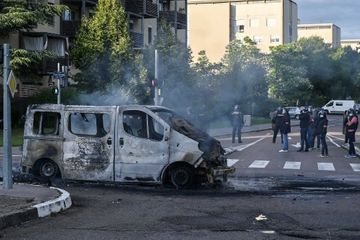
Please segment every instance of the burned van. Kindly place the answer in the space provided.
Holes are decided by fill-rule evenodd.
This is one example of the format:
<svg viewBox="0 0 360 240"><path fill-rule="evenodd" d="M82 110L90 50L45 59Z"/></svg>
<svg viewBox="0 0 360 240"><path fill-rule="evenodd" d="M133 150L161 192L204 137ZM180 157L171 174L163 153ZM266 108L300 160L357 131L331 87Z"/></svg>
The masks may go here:
<svg viewBox="0 0 360 240"><path fill-rule="evenodd" d="M205 133L195 128L192 124L169 109L157 106L88 106L43 104L28 106L24 131L24 142L22 160L22 173L28 173L45 178L59 177L70 180L120 182L129 183L133 182L146 183L170 183L178 187L184 187L189 186L196 182L204 183L212 183L226 180L228 174L236 170L232 167L228 167L224 155L224 151L219 142Z"/></svg>

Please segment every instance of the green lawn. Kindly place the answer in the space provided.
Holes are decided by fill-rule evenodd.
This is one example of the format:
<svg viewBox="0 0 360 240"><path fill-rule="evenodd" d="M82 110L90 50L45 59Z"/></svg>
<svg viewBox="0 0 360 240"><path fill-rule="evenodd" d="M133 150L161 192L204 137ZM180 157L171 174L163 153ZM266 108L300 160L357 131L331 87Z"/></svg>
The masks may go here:
<svg viewBox="0 0 360 240"><path fill-rule="evenodd" d="M12 129L12 146L18 146L22 145L23 141L23 129L21 128L14 128L16 129ZM0 146L3 146L3 130L1 130L0 133Z"/></svg>

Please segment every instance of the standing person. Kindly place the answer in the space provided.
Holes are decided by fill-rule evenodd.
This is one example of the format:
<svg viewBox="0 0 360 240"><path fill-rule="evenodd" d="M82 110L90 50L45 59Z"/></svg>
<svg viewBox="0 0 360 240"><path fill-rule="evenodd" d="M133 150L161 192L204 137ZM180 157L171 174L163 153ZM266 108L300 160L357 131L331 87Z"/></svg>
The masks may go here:
<svg viewBox="0 0 360 240"><path fill-rule="evenodd" d="M320 134L321 148L321 153L320 157L327 157L328 155L328 149L326 141L327 128L328 124L328 120L326 114L327 113L323 110L320 110L319 115L317 127L317 132L319 136Z"/></svg>
<svg viewBox="0 0 360 240"><path fill-rule="evenodd" d="M272 119L273 129L273 137L272 142L275 143L276 141L277 135L280 129L282 121L284 116L282 112L282 108L278 107L274 118ZM281 134L281 143L283 143L283 137Z"/></svg>
<svg viewBox="0 0 360 240"><path fill-rule="evenodd" d="M348 136L347 131L348 133L348 128L347 124L349 115L349 110L348 110L346 111L345 111L343 119L343 132L345 139L344 144L347 144L348 142Z"/></svg>
<svg viewBox="0 0 360 240"><path fill-rule="evenodd" d="M352 109L351 108L348 112L347 124L347 133L349 145L348 155L345 156L345 158L351 158L356 157L355 146L354 148L355 137L355 133L357 129L358 123L358 118L356 115L354 110Z"/></svg>
<svg viewBox="0 0 360 240"><path fill-rule="evenodd" d="M301 148L296 152L304 152L302 151L308 152L309 144L307 137L309 125L310 123L310 115L307 108L302 108L302 109L299 116L300 124L300 128L301 144Z"/></svg>
<svg viewBox="0 0 360 240"><path fill-rule="evenodd" d="M313 150L314 149L315 143L315 137L316 139L316 148L319 149L320 147L320 133L318 132L319 116L320 109L315 109L315 110L313 114L312 127L313 125L312 134L313 132L312 136L310 146Z"/></svg>
<svg viewBox="0 0 360 240"><path fill-rule="evenodd" d="M237 131L238 140L238 143L242 143L241 138L241 130L243 126L244 122L243 114L241 113L238 105L235 105L232 114L232 124L233 128L232 135L232 143L235 143L235 135Z"/></svg>
<svg viewBox="0 0 360 240"><path fill-rule="evenodd" d="M282 109L282 113L283 115L282 120L280 128L280 133L282 134L283 140L282 149L278 151L280 152L288 152L288 133L292 132L291 131L290 116L289 114L285 108Z"/></svg>

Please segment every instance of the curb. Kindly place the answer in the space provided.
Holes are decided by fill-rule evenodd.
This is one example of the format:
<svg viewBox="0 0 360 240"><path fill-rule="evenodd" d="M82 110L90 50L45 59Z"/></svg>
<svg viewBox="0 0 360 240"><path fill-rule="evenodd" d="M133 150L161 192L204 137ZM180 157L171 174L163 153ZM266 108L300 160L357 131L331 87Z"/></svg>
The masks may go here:
<svg viewBox="0 0 360 240"><path fill-rule="evenodd" d="M49 188L54 189L61 193L61 194L58 198L34 205L24 210L20 210L16 212L0 217L0 229L3 229L12 226L20 224L27 221L48 216L52 214L58 213L67 209L71 207L72 203L70 195L66 190L53 187Z"/></svg>

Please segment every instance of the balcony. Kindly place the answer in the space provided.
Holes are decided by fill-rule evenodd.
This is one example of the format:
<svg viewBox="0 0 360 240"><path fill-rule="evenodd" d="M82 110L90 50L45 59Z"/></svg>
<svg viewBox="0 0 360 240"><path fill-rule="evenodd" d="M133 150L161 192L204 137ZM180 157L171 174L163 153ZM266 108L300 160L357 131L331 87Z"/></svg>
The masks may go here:
<svg viewBox="0 0 360 240"><path fill-rule="evenodd" d="M135 49L140 49L144 47L144 35L140 33L132 32L130 32L130 36L132 40L134 50Z"/></svg>
<svg viewBox="0 0 360 240"><path fill-rule="evenodd" d="M80 6L82 5L82 0L61 0L61 4L74 4ZM90 7L95 6L98 2L98 0L85 0L85 5L86 7Z"/></svg>
<svg viewBox="0 0 360 240"><path fill-rule="evenodd" d="M160 19L164 19L174 27L176 26L177 29L186 29L187 23L187 15L179 12L171 11L159 11Z"/></svg>
<svg viewBox="0 0 360 240"><path fill-rule="evenodd" d="M130 12L144 16L146 18L157 18L158 16L158 8L157 4L153 3L152 0L125 0L125 10L128 12Z"/></svg>
<svg viewBox="0 0 360 240"><path fill-rule="evenodd" d="M67 36L71 38L75 37L75 36L78 31L80 27L81 22L79 21L61 21L61 25L60 27L61 35Z"/></svg>

